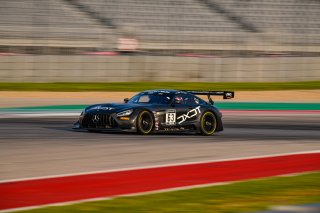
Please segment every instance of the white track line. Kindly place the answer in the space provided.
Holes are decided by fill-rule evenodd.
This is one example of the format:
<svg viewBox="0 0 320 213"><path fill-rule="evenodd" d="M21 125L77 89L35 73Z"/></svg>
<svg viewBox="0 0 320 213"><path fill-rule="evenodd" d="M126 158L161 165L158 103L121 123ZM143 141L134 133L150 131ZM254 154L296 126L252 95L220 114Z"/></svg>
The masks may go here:
<svg viewBox="0 0 320 213"><path fill-rule="evenodd" d="M149 169L166 167L173 166L179 166L193 164L211 163L218 162L228 161L241 160L245 160L258 158L277 157L292 155L299 154L305 154L320 153L320 150L313 150L311 151L292 152L288 153L272 154L268 155L254 156L235 158L231 158L214 160L210 161L211 160L199 161L194 161L179 163L166 164L150 166L134 167L106 170L101 170L86 172L71 173L55 175L41 176L37 177L23 178L13 179L1 180L0 183L6 183L20 181L36 180L52 178L66 177L83 175L96 174L112 172L127 171L142 169Z"/></svg>
<svg viewBox="0 0 320 213"><path fill-rule="evenodd" d="M137 193L126 194L114 196L102 197L97 198L83 199L75 201L71 201L63 202L48 204L31 206L18 208L14 208L5 210L0 210L0 213L6 212L10 212L28 210L39 208L49 207L58 206L62 206L69 205L86 202L100 201L105 200L110 200L114 199L118 197L130 197L142 195L146 195L158 193L174 191L181 190L185 190L195 188L199 188L212 186L225 185L237 182L242 182L240 181L231 181L227 182L224 182L207 184L191 185L193 186L178 187L165 189L149 191Z"/></svg>
<svg viewBox="0 0 320 213"><path fill-rule="evenodd" d="M80 112L60 112L54 113L56 112L52 112L48 113L47 112L43 113L0 113L0 118L24 118L41 117L70 117L79 116L80 114Z"/></svg>
<svg viewBox="0 0 320 213"><path fill-rule="evenodd" d="M279 114L283 115L302 116L309 116L318 115L320 114L320 110L318 111L265 111L260 111L256 110L252 111L248 110L221 110L222 113L228 115L248 115L257 116L261 115L266 116L279 115ZM27 112L16 113L0 112L0 119L3 118L22 118L43 117L77 117L80 115L80 111L78 112L38 112L32 113L34 112L26 113Z"/></svg>
<svg viewBox="0 0 320 213"><path fill-rule="evenodd" d="M41 117L68 117L79 116L81 112L80 111L82 110L73 110L69 112L64 111L58 112L46 111L48 112L41 112L37 111L33 112L27 112L23 111L19 112L0 112L0 119L3 118L20 118ZM291 115L316 115L320 114L320 110L301 110L303 111L295 110L222 110L220 111L224 114L228 114L247 115L247 114L254 115L276 115L280 114Z"/></svg>

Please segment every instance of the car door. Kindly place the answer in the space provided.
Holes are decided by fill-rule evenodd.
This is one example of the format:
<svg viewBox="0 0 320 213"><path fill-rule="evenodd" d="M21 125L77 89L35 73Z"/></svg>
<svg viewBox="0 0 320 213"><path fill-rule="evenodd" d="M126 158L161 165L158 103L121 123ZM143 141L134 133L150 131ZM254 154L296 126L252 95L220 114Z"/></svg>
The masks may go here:
<svg viewBox="0 0 320 213"><path fill-rule="evenodd" d="M167 128L171 128L176 126L176 108L174 107L173 100L174 95L169 93L170 94L165 93L161 93L158 95L163 95L168 102L166 104L165 102L157 104L154 104L153 107L152 111L154 112L155 122L155 130L162 130Z"/></svg>
<svg viewBox="0 0 320 213"><path fill-rule="evenodd" d="M175 104L176 112L176 124L180 126L183 125L187 125L191 124L195 121L196 121L198 117L200 114L200 107L197 103L194 96L190 94L179 94L176 96L181 96L181 102L177 104Z"/></svg>
<svg viewBox="0 0 320 213"><path fill-rule="evenodd" d="M164 112L165 113L161 113L163 116L161 124L162 125L165 127L171 128L174 127L179 126L177 118L181 116L186 113L188 111L185 104L183 100L182 94L177 94L173 97L173 101L169 104L168 105Z"/></svg>

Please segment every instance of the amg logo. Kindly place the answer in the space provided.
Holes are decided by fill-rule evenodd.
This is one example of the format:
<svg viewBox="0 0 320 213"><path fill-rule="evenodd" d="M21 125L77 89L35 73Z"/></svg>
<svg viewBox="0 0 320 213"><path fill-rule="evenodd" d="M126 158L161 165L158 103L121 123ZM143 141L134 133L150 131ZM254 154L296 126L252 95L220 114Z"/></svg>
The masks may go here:
<svg viewBox="0 0 320 213"><path fill-rule="evenodd" d="M184 122L188 119L193 117L196 116L201 113L200 108L200 106L197 107L187 112L187 114L184 114L180 116L177 118L178 122L178 124L180 124Z"/></svg>

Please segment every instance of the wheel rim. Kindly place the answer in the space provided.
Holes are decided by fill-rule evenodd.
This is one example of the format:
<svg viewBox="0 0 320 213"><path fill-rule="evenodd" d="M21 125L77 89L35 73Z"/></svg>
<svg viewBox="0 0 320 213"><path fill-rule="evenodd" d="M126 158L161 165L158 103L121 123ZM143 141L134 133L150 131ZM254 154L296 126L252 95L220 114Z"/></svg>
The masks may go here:
<svg viewBox="0 0 320 213"><path fill-rule="evenodd" d="M202 125L203 129L207 134L211 134L215 131L216 127L216 120L213 114L211 113L207 113L203 116Z"/></svg>
<svg viewBox="0 0 320 213"><path fill-rule="evenodd" d="M153 125L153 121L151 115L148 113L142 113L140 117L140 124L141 130L145 133L147 133L151 131Z"/></svg>

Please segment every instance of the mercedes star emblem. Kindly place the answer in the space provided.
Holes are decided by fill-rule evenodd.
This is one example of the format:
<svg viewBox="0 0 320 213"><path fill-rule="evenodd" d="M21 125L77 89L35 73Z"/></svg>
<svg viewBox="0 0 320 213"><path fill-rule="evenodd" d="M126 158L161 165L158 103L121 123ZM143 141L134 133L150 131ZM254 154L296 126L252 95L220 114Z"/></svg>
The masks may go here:
<svg viewBox="0 0 320 213"><path fill-rule="evenodd" d="M94 123L98 123L99 119L99 117L96 113L95 116L94 114L92 120Z"/></svg>

